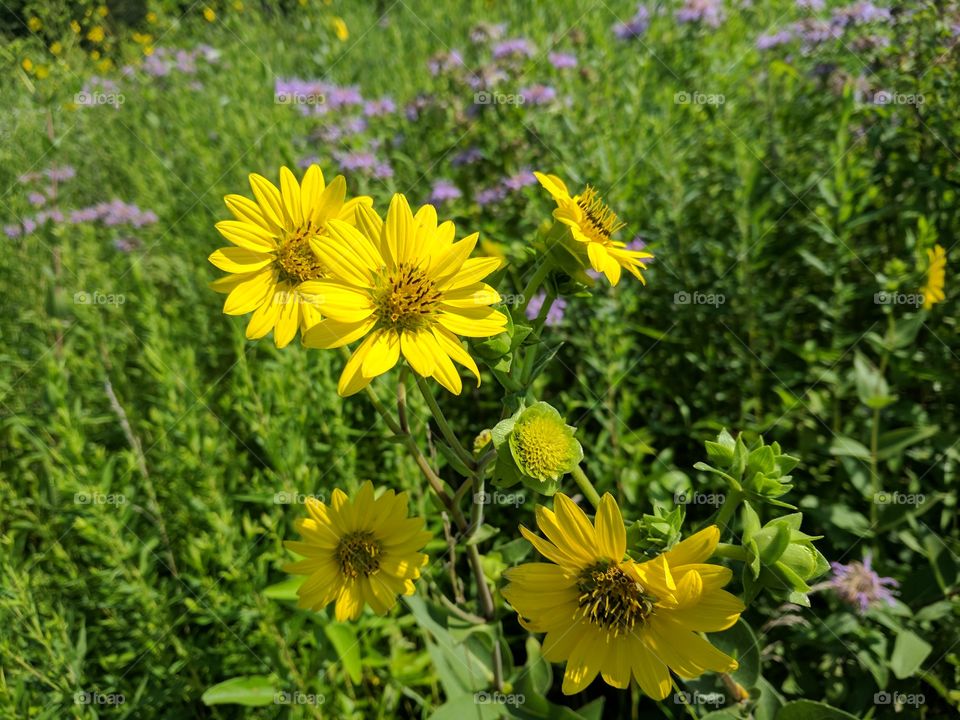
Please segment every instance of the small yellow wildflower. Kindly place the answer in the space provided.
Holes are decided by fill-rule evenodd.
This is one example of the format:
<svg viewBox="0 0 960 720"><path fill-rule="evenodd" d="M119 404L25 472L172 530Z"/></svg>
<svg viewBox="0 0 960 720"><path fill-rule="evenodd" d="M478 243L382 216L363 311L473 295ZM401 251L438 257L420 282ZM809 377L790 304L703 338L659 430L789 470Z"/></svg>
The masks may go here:
<svg viewBox="0 0 960 720"><path fill-rule="evenodd" d="M38 32L43 26L42 21L38 17L34 16L29 19L27 24L29 29L33 32Z"/></svg>
<svg viewBox="0 0 960 720"><path fill-rule="evenodd" d="M49 76L49 69L46 65L42 65L37 67L35 75L39 80L43 80Z"/></svg>
<svg viewBox="0 0 960 720"><path fill-rule="evenodd" d="M335 35L341 41L346 41L349 37L349 30L344 20L339 17L335 17L332 22Z"/></svg>
<svg viewBox="0 0 960 720"><path fill-rule="evenodd" d="M101 5L96 10L97 14L101 17L106 17L109 13L109 8L105 5Z"/></svg>
<svg viewBox="0 0 960 720"><path fill-rule="evenodd" d="M208 6L203 9L203 15L206 21L210 23L214 22L216 19L216 14L214 10Z"/></svg>
<svg viewBox="0 0 960 720"><path fill-rule="evenodd" d="M97 50L93 50L90 54L90 58L95 61L100 59L101 55L99 51Z"/></svg>
<svg viewBox="0 0 960 720"><path fill-rule="evenodd" d="M74 20L71 20L70 25L71 30L76 34L80 33L82 28L78 21Z"/></svg>
<svg viewBox="0 0 960 720"><path fill-rule="evenodd" d="M152 45L147 45L143 47L143 52L145 56L151 56L154 52L154 46Z"/></svg>
<svg viewBox="0 0 960 720"><path fill-rule="evenodd" d="M21 63L23 70L29 73L32 72L34 66L32 62L29 58L24 58Z"/></svg>
<svg viewBox="0 0 960 720"><path fill-rule="evenodd" d="M99 43L103 41L105 37L105 32L103 26L97 26L88 31L86 38L92 42Z"/></svg>
<svg viewBox="0 0 960 720"><path fill-rule="evenodd" d="M55 41L50 47L50 51L53 55L58 56L62 53L62 45L59 41Z"/></svg>
<svg viewBox="0 0 960 720"><path fill-rule="evenodd" d="M147 23L151 24L155 24L157 21L157 14L153 11L147 13L146 18Z"/></svg>
<svg viewBox="0 0 960 720"><path fill-rule="evenodd" d="M944 289L945 280L946 253L942 245L936 244L933 249L927 249L928 262L927 281L921 291L924 298L924 309L930 310L935 304L943 301L945 297Z"/></svg>

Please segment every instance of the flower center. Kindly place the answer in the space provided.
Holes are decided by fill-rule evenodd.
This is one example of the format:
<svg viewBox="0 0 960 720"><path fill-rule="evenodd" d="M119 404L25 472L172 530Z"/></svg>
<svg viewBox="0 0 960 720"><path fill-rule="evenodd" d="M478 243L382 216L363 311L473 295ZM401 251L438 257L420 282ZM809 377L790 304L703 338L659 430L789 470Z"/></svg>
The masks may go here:
<svg viewBox="0 0 960 720"><path fill-rule="evenodd" d="M613 562L602 561L581 572L577 585L580 594L578 600L579 612L592 623L606 630L613 630L614 636L632 631L637 624L642 624L653 612L656 598L646 593L644 588Z"/></svg>
<svg viewBox="0 0 960 720"><path fill-rule="evenodd" d="M300 282L319 279L324 276L324 268L310 246L309 240L319 234L320 229L313 226L312 220L285 237L279 252L278 261L282 275L281 280Z"/></svg>
<svg viewBox="0 0 960 720"><path fill-rule="evenodd" d="M550 418L534 417L527 420L519 421L515 427L516 439L515 449L520 458L520 465L538 479L555 478L565 473L571 462L570 442L563 432L564 428Z"/></svg>
<svg viewBox="0 0 960 720"><path fill-rule="evenodd" d="M400 330L415 330L425 326L439 303L441 296L440 292L424 270L401 262L399 267L382 276L378 281L372 295L378 318L383 325Z"/></svg>
<svg viewBox="0 0 960 720"><path fill-rule="evenodd" d="M614 233L625 225L603 200L593 187L588 185L581 194L574 198L588 222L582 228L592 240L606 244Z"/></svg>
<svg viewBox="0 0 960 720"><path fill-rule="evenodd" d="M373 533L368 531L357 531L343 536L335 551L335 557L338 563L342 574L349 578L366 577L379 570L382 551L382 544L376 540Z"/></svg>

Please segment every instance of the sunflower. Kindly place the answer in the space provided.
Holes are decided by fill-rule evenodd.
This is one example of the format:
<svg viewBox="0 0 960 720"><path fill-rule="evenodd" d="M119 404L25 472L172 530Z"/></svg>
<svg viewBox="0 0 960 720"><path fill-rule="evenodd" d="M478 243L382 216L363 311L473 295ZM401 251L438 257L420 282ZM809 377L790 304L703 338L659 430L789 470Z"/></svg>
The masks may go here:
<svg viewBox="0 0 960 720"><path fill-rule="evenodd" d="M297 520L297 528L304 541L285 541L285 547L306 558L283 567L286 572L308 576L298 590L299 606L317 611L334 601L336 621L355 620L366 603L378 614L384 615L395 605L398 594L411 595L414 591L414 580L420 577L420 568L427 563L427 555L418 552L431 537L424 529L424 519L407 517L407 493L388 490L375 499L372 482L366 481L352 501L339 489L334 489L330 506L313 498L306 499L309 518Z"/></svg>
<svg viewBox="0 0 960 720"><path fill-rule="evenodd" d="M245 331L248 339L261 338L272 330L277 348L285 347L296 335L298 327L302 332L321 320L317 309L299 293L302 283L324 277L324 267L311 250L310 241L324 233L330 219L354 222L356 207L373 205L370 197L360 197L345 201L346 185L343 176L338 176L326 187L320 167L312 164L305 173L301 185L287 167L280 168L280 189L258 174L249 175L250 183L256 202L239 195L227 195L223 200L237 220L217 222L216 229L235 246L220 248L209 256L209 261L218 268L230 274L212 283L213 290L228 293L223 311L230 315L253 314Z"/></svg>
<svg viewBox="0 0 960 720"><path fill-rule="evenodd" d="M570 235L576 243L573 248L579 256L585 246L587 260L594 271L603 273L612 285L618 285L622 269L626 269L645 285L641 271L647 267L643 261L654 256L650 253L628 249L625 243L613 240L612 236L625 225L605 203L593 187L588 185L580 195L571 196L563 180L555 175L534 172L541 185L551 194L557 204L553 214L554 218L568 227Z"/></svg>
<svg viewBox="0 0 960 720"><path fill-rule="evenodd" d="M924 308L928 310L935 304L942 302L945 298L944 290L945 280L946 252L942 246L936 244L933 248L927 250L928 261L927 280L921 291L924 301Z"/></svg>
<svg viewBox="0 0 960 720"><path fill-rule="evenodd" d="M363 338L342 372L337 391L342 397L351 395L366 387L373 378L392 369L402 355L413 370L424 377L432 377L451 392L459 395L463 385L453 360L470 370L480 382L479 370L457 336L484 338L504 332L508 318L489 306L500 301L499 293L481 280L500 267L500 259L485 257L469 258L478 240L477 232L454 243L455 229L450 220L438 226L435 208L425 204L414 216L404 195L394 194L385 221L370 208L358 208L357 228L335 219L328 224L328 235L312 239L311 246L327 270L326 278L305 282L300 291L313 295L324 319L303 335L307 347L335 348Z"/></svg>
<svg viewBox="0 0 960 720"><path fill-rule="evenodd" d="M707 671L728 672L737 668L737 662L714 647L698 633L719 631L732 627L745 607L739 599L720 588L732 578L730 569L703 563L713 552L719 540L719 530L714 525L690 537L657 558L641 563L626 558L626 532L619 508L610 493L603 496L598 508L595 527L567 495L556 493L553 512L540 506L536 508L537 523L547 539L543 539L521 526L523 534L550 563L526 563L504 572L509 583L501 592L517 611L524 626L535 632L546 632L542 654L550 662L568 661L561 690L568 695L584 690L599 673L613 687L626 688L633 676L647 695L660 701L666 697L671 687L670 669L683 678L694 678Z"/></svg>

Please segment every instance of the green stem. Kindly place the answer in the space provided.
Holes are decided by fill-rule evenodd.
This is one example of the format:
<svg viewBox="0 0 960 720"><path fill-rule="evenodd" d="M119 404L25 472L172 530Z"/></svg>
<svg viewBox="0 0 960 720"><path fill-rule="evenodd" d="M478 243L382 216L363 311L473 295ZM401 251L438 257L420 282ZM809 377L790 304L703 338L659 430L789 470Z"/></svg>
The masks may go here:
<svg viewBox="0 0 960 720"><path fill-rule="evenodd" d="M724 503L718 513L714 523L721 526L721 530L727 528L732 517L735 511L744 497L741 491L732 490L725 496Z"/></svg>
<svg viewBox="0 0 960 720"><path fill-rule="evenodd" d="M471 470L475 469L476 463L475 458L461 444L449 424L426 381L421 375L415 374L417 385L427 404L443 436L447 443L462 462Z"/></svg>
<svg viewBox="0 0 960 720"><path fill-rule="evenodd" d="M522 385L527 386L530 384L541 344L540 336L548 314L550 309L556 298L556 296L552 291L548 291L539 312L537 317L534 322L531 335L534 337L535 341L527 351L524 361L524 366L522 374Z"/></svg>
<svg viewBox="0 0 960 720"><path fill-rule="evenodd" d="M600 496L589 479L578 464L571 470L571 474L581 491L594 508L598 508L600 501Z"/></svg>
<svg viewBox="0 0 960 720"><path fill-rule="evenodd" d="M726 543L719 543L712 556L716 557L730 559L745 562L749 560L749 552L744 548L737 545Z"/></svg>
<svg viewBox="0 0 960 720"><path fill-rule="evenodd" d="M522 301L521 312L525 311L531 299L546 278L550 270L550 264L547 260L543 260L537 267L533 275L528 282L522 293L523 300Z"/></svg>

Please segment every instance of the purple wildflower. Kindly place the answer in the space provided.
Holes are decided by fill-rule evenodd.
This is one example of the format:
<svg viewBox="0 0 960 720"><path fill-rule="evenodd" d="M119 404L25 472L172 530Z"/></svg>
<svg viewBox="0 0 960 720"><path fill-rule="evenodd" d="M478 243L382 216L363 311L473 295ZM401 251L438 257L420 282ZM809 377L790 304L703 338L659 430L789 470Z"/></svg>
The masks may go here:
<svg viewBox="0 0 960 720"><path fill-rule="evenodd" d="M498 40L505 35L507 27L506 23L495 24L483 22L471 29L469 37L471 41L477 44L489 41Z"/></svg>
<svg viewBox="0 0 960 720"><path fill-rule="evenodd" d="M454 185L446 180L441 179L434 182L430 197L430 202L434 204L441 204L448 201L459 199L462 195L461 191Z"/></svg>
<svg viewBox="0 0 960 720"><path fill-rule="evenodd" d="M141 246L141 242L138 238L132 237L123 237L125 238L120 238L114 241L114 248L121 252L128 253L139 248Z"/></svg>
<svg viewBox="0 0 960 720"><path fill-rule="evenodd" d="M644 5L639 5L633 17L628 21L615 24L613 28L613 32L618 39L627 40L639 37L645 33L649 25L649 18L650 14L648 8Z"/></svg>
<svg viewBox="0 0 960 720"><path fill-rule="evenodd" d="M396 105L392 98L385 96L379 99L364 102L363 113L366 117L376 117L390 114L396 111Z"/></svg>
<svg viewBox="0 0 960 720"><path fill-rule="evenodd" d="M575 55L568 53L550 53L548 56L549 61L555 69L567 69L576 67L578 63Z"/></svg>
<svg viewBox="0 0 960 720"><path fill-rule="evenodd" d="M49 180L56 182L64 182L75 177L77 171L71 166L52 166L43 172Z"/></svg>
<svg viewBox="0 0 960 720"><path fill-rule="evenodd" d="M796 0L796 8L814 11L820 11L825 7L824 0Z"/></svg>
<svg viewBox="0 0 960 720"><path fill-rule="evenodd" d="M4 232L8 238L14 239L20 236L22 231L20 226L15 224L9 224L4 226Z"/></svg>
<svg viewBox="0 0 960 720"><path fill-rule="evenodd" d="M560 324L563 320L567 303L563 298L556 298L547 312L545 320L545 326L554 327ZM531 298L525 310L526 317L530 320L535 320L539 315L545 300L545 293L541 291Z"/></svg>
<svg viewBox="0 0 960 720"><path fill-rule="evenodd" d="M29 218L25 218L22 223L23 229L24 234L29 234L33 232L37 227L37 223L33 219Z"/></svg>
<svg viewBox="0 0 960 720"><path fill-rule="evenodd" d="M441 52L434 55L427 62L428 69L431 75L436 76L454 71L465 65L462 55L456 49L449 52Z"/></svg>
<svg viewBox="0 0 960 720"><path fill-rule="evenodd" d="M549 86L541 84L538 84L520 89L520 96L524 98L524 102L535 106L540 105L548 104L554 101L557 96L556 90Z"/></svg>
<svg viewBox="0 0 960 720"><path fill-rule="evenodd" d="M394 173L392 166L385 162L379 162L373 169L372 174L374 178L385 180L393 177Z"/></svg>
<svg viewBox="0 0 960 720"><path fill-rule="evenodd" d="M495 59L502 59L518 57L530 57L535 53L535 49L532 43L525 38L513 38L501 42L493 47L492 54Z"/></svg>
<svg viewBox="0 0 960 720"><path fill-rule="evenodd" d="M483 159L485 157L481 149L473 147L461 152L456 155L452 158L451 164L455 167L470 165Z"/></svg>
<svg viewBox="0 0 960 720"><path fill-rule="evenodd" d="M46 203L47 199L45 195L39 192L33 191L28 194L28 200L33 207L38 207L42 206Z"/></svg>
<svg viewBox="0 0 960 720"><path fill-rule="evenodd" d="M371 153L363 151L352 151L350 152L336 152L333 154L341 169L348 172L362 170L372 170L377 164L377 158Z"/></svg>
<svg viewBox="0 0 960 720"><path fill-rule="evenodd" d="M723 22L724 16L722 0L686 0L685 4L675 14L676 20L681 23L700 22L708 26L716 28Z"/></svg>
<svg viewBox="0 0 960 720"><path fill-rule="evenodd" d="M517 191L527 186L536 185L538 181L532 171L528 169L522 169L519 172L505 178L502 183L503 187L507 190L512 191Z"/></svg>
<svg viewBox="0 0 960 720"><path fill-rule="evenodd" d="M21 184L29 184L36 181L40 179L41 176L40 173L34 172L30 172L22 174L18 178L18 182Z"/></svg>
<svg viewBox="0 0 960 720"><path fill-rule="evenodd" d="M475 196L475 200L481 207L500 202L506 197L506 190L499 185L479 191Z"/></svg>
<svg viewBox="0 0 960 720"><path fill-rule="evenodd" d="M823 586L831 588L841 600L858 609L859 614L865 614L870 607L882 601L891 606L895 604L894 592L889 588L895 588L900 585L894 578L880 577L872 568L872 555L866 553L863 563L856 561L846 565L836 562L830 563L834 574Z"/></svg>
<svg viewBox="0 0 960 720"><path fill-rule="evenodd" d="M767 34L759 36L756 41L756 47L760 50L768 50L788 43L792 41L793 35L790 30L784 30L773 34Z"/></svg>

